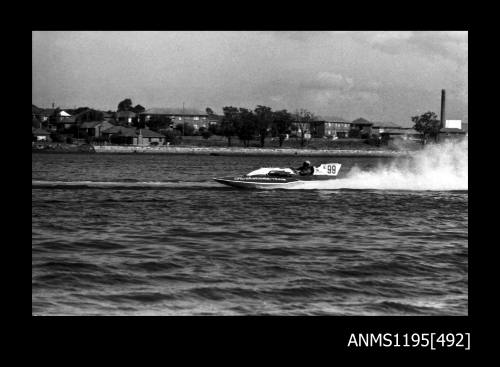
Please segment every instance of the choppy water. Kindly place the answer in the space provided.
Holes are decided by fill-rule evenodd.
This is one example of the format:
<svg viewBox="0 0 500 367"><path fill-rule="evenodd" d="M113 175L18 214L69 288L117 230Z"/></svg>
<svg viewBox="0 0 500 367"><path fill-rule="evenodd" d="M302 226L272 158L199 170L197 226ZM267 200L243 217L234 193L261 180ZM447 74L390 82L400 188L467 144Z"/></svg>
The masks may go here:
<svg viewBox="0 0 500 367"><path fill-rule="evenodd" d="M288 167L302 163L299 157L235 157L152 155L66 155L32 154L32 314L39 315L97 314L182 315L244 314L315 315L467 315L468 304L468 187L449 190L381 189L241 190L226 187L211 181L211 177L241 174L262 166ZM331 159L313 158L312 164L330 161L342 163L341 178L353 179L349 172L376 172L391 166L390 159L349 158Z"/></svg>

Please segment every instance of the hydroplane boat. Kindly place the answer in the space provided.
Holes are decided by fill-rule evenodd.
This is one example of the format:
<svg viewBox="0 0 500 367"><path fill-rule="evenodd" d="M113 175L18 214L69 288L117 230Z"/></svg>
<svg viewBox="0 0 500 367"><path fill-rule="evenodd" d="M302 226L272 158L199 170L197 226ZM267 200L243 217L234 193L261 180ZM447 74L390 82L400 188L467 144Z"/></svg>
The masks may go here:
<svg viewBox="0 0 500 367"><path fill-rule="evenodd" d="M239 188L260 189L268 189L291 188L300 185L305 182L312 182L336 179L341 166L339 163L328 163L317 166L311 166L312 169L310 174L303 174L298 170L291 168L280 168L268 167L260 168L244 175L235 177L229 177L213 178L216 182L233 187Z"/></svg>

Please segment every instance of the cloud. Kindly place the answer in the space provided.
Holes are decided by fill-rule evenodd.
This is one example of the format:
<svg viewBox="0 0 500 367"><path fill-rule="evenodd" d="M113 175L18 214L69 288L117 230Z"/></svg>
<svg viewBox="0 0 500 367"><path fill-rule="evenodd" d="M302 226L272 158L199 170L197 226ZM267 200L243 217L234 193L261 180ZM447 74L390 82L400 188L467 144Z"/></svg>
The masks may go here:
<svg viewBox="0 0 500 367"><path fill-rule="evenodd" d="M354 83L352 78L344 76L340 74L326 71L322 71L317 73L315 77L311 79L305 80L301 82L300 86L305 89L318 89L347 90L352 88Z"/></svg>
<svg viewBox="0 0 500 367"><path fill-rule="evenodd" d="M365 32L353 33L352 36L356 41L369 45L371 48L393 55L409 53L419 54L426 57L433 58L440 57L448 59L453 59L458 62L463 62L463 59L467 57L468 45L468 31L417 31L373 31L371 32Z"/></svg>

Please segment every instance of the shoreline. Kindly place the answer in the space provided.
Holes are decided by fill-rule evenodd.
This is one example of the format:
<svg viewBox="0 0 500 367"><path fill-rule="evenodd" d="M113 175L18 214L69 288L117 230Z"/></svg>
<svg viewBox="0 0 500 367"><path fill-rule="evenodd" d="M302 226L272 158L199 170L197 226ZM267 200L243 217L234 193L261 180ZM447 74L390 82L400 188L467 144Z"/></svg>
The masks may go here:
<svg viewBox="0 0 500 367"><path fill-rule="evenodd" d="M409 151L369 150L355 150L351 149L347 150L322 150L279 148L252 148L230 147L177 147L173 146L165 147L161 147L119 146L93 146L95 153L102 154L178 154L228 156L287 156L333 156L337 157L342 156L354 156L359 157L363 156L370 157L396 157L408 155Z"/></svg>
<svg viewBox="0 0 500 367"><path fill-rule="evenodd" d="M274 148L253 148L231 147L206 147L184 146L114 146L58 144L54 146L32 146L32 153L65 154L83 153L88 154L149 154L194 155L231 156L302 156L345 157L401 157L409 155L412 151L404 150L399 151L382 149L314 149Z"/></svg>

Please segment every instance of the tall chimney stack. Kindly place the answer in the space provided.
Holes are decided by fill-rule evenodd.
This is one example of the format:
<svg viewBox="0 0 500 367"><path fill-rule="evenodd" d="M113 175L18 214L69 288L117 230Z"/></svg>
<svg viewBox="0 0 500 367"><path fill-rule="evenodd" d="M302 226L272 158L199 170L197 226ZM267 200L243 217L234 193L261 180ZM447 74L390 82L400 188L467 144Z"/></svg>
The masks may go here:
<svg viewBox="0 0 500 367"><path fill-rule="evenodd" d="M440 123L440 127L443 128L445 127L445 121L446 123L445 116L445 101L446 93L444 89L442 89L441 96L441 108Z"/></svg>

